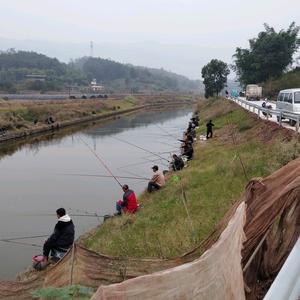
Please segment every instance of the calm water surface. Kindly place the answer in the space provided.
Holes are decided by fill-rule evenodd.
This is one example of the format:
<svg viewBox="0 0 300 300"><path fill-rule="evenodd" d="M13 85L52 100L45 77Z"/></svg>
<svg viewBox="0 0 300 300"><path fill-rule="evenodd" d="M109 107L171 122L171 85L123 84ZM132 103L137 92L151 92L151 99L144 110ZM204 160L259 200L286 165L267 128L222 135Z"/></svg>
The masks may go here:
<svg viewBox="0 0 300 300"><path fill-rule="evenodd" d="M0 163L0 184L1 188L0 207L0 239L46 234L51 233L56 222L55 210L60 207L65 207L75 223L77 236L96 226L101 221L96 218L71 216L75 214L96 213L101 215L114 213L115 209L115 201L122 197L122 191L115 181L110 178L102 178L83 176L73 176L65 174L75 174L90 175L94 174L107 175L107 171L103 167L80 140L79 137L85 140L104 160L116 176L144 176L148 178L152 175L151 167L156 164L163 169L167 169L167 162L141 150L117 140L119 138L156 152L168 159L171 153L178 152L180 143L176 141L176 137L181 138L183 131L186 127L192 112L192 108L183 108L164 111L148 111L121 117L116 120L81 130L63 137L57 134L45 141L37 141L33 143L21 146L15 151L10 149L10 154L5 156L9 149L0 149L2 156ZM0 278L13 278L17 273L31 264L32 255L41 253L42 248L0 242ZM145 189L147 182L135 179L120 179L122 185L126 183L138 193ZM36 238L21 241L42 245L45 238Z"/></svg>

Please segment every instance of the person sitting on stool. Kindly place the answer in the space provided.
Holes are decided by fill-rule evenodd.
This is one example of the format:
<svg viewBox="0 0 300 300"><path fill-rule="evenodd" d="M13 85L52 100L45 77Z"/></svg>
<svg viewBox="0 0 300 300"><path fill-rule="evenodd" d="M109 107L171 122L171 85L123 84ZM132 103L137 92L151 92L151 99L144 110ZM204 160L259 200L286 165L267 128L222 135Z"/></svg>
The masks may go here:
<svg viewBox="0 0 300 300"><path fill-rule="evenodd" d="M57 251L62 252L66 252L72 245L74 241L75 230L74 229L74 225L70 217L66 213L65 208L58 208L56 212L58 220L57 224L55 226L54 231L44 244L43 249L43 255L48 259L50 252L54 252Z"/></svg>
<svg viewBox="0 0 300 300"><path fill-rule="evenodd" d="M147 191L150 193L155 190L159 190L161 187L165 185L165 179L163 173L163 172L158 170L158 166L156 165L155 164L152 168L154 174L151 180L149 181Z"/></svg>

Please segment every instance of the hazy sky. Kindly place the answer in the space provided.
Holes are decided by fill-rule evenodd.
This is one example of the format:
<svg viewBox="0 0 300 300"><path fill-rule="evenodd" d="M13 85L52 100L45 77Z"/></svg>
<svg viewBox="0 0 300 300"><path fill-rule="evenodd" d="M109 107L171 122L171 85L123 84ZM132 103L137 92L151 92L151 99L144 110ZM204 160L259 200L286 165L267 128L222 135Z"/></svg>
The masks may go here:
<svg viewBox="0 0 300 300"><path fill-rule="evenodd" d="M155 67L161 67L187 76L191 78L200 78L201 69L211 58L218 58L230 63L236 47L240 46L244 47L248 46L248 39L256 36L259 31L263 30L264 21L277 29L286 28L293 20L300 26L300 0L254 0L250 1L236 0L220 1L196 0L108 0L1 0L0 19L0 49L11 47L36 50L66 61L72 58L89 54L89 41L94 41L94 55L129 63Z"/></svg>

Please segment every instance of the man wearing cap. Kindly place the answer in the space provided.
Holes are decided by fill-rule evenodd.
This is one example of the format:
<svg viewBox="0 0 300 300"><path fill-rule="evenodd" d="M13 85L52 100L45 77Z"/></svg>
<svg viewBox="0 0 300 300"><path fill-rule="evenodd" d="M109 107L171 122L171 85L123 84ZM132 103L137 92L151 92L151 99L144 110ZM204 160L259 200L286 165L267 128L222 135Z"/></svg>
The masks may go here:
<svg viewBox="0 0 300 300"><path fill-rule="evenodd" d="M133 190L130 190L127 184L126 184L122 186L122 189L124 193L123 196L123 200L118 200L116 206L118 216L119 215L121 215L123 210L124 213L134 213L138 208L138 206L135 194Z"/></svg>
<svg viewBox="0 0 300 300"><path fill-rule="evenodd" d="M156 165L152 167L154 174L151 180L149 181L147 191L150 193L155 190L159 190L161 187L165 185L165 179L163 174L162 171L159 170L157 165Z"/></svg>

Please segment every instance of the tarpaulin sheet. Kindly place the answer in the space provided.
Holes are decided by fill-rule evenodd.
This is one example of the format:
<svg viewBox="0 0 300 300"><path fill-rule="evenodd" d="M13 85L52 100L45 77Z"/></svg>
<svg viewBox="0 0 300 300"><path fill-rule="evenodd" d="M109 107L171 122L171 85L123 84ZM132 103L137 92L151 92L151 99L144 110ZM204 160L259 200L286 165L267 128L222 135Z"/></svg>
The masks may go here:
<svg viewBox="0 0 300 300"><path fill-rule="evenodd" d="M140 299L149 300L186 299L219 300L241 300L245 299L243 276L241 265L241 250L244 237L243 229L245 218L245 204L241 203L224 231L217 242L197 260L163 271L139 277L116 284L105 286L101 286L92 298L92 300L108 300L117 299L124 300L129 299L136 300Z"/></svg>

